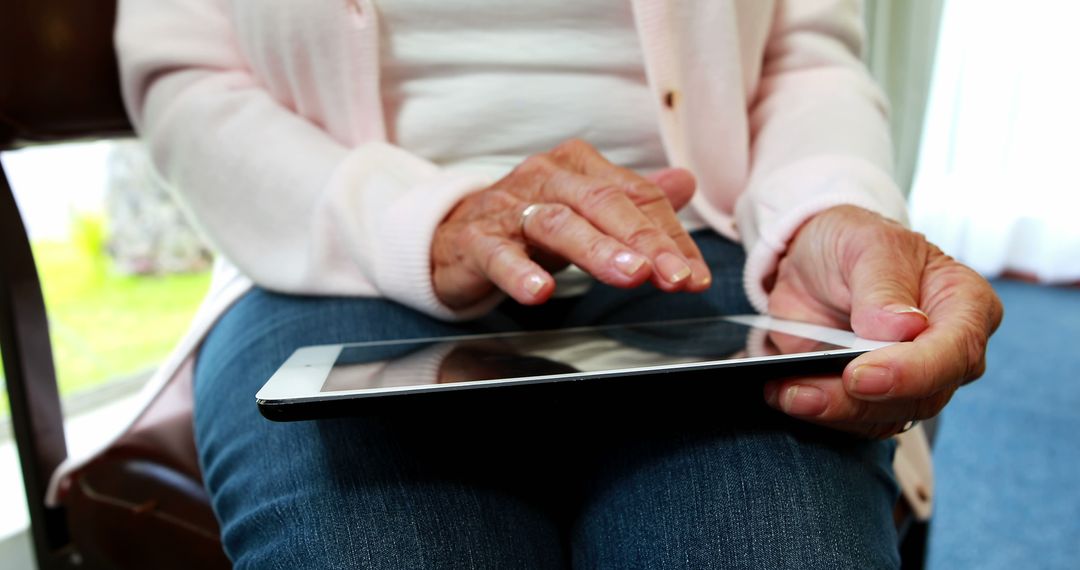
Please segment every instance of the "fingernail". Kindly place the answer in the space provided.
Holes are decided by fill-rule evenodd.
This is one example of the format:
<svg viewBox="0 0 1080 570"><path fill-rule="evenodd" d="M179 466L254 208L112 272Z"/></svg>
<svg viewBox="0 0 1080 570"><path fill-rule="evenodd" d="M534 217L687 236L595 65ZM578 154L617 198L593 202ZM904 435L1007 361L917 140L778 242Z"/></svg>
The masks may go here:
<svg viewBox="0 0 1080 570"><path fill-rule="evenodd" d="M877 396L886 394L892 389L894 381L892 372L889 368L873 365L863 365L858 367L852 372L853 384L852 388L854 392L864 395Z"/></svg>
<svg viewBox="0 0 1080 570"><path fill-rule="evenodd" d="M695 259L691 261L693 280L697 286L708 287L712 282L712 277L707 265L699 260Z"/></svg>
<svg viewBox="0 0 1080 570"><path fill-rule="evenodd" d="M788 414L800 416L815 416L824 412L827 407L828 402L826 394L818 388L811 386L791 386L785 392L783 397L782 408Z"/></svg>
<svg viewBox="0 0 1080 570"><path fill-rule="evenodd" d="M540 274L531 274L526 277L524 284L525 288L531 296L536 296L546 284L546 280Z"/></svg>
<svg viewBox="0 0 1080 570"><path fill-rule="evenodd" d="M659 255L656 260L656 266L663 278L670 283L678 283L683 281L690 276L692 272L689 266L680 258L670 253L665 252Z"/></svg>
<svg viewBox="0 0 1080 570"><path fill-rule="evenodd" d="M617 254L614 258L614 263L621 272L628 276L632 276L636 274L646 262L646 258L633 252L624 251Z"/></svg>
<svg viewBox="0 0 1080 570"><path fill-rule="evenodd" d="M928 320L930 319L925 312L918 308L910 305L895 304L884 307L885 310L897 314L917 314Z"/></svg>

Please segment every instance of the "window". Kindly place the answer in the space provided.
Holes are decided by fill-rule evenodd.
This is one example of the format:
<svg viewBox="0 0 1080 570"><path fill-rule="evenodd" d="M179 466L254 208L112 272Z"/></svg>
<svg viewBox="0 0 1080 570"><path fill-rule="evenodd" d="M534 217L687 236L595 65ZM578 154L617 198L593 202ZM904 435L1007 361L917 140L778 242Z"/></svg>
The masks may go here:
<svg viewBox="0 0 1080 570"><path fill-rule="evenodd" d="M182 335L209 284L210 254L169 197L166 187L154 174L143 147L134 141L111 141L26 148L0 155L29 233L47 306L54 359L65 413L69 452L91 448L116 430L135 412L133 396ZM0 541L7 541L28 526L18 461L10 432L9 403L6 389L0 393L0 504L15 507L0 509Z"/></svg>

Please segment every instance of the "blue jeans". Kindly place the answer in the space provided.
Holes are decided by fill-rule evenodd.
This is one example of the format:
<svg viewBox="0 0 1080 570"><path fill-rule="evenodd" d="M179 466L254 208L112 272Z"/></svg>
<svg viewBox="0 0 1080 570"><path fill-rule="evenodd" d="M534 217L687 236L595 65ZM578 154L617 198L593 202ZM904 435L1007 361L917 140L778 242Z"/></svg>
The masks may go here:
<svg viewBox="0 0 1080 570"><path fill-rule="evenodd" d="M695 236L714 272L715 286L704 294L662 294L648 287L625 291L596 285L588 294L531 309L507 303L482 320L455 324L439 322L397 304L378 299L297 297L253 290L228 311L203 344L196 368L196 438L206 484L221 523L225 550L238 568L802 568L898 568L897 538L890 513L899 493L891 470L892 443L861 441L794 422L762 406L760 386L736 387L720 401L641 401L610 393L503 408L490 404L305 422L273 423L259 416L253 394L294 350L303 345L489 331L751 312L740 285L743 258L740 246L706 232Z"/></svg>

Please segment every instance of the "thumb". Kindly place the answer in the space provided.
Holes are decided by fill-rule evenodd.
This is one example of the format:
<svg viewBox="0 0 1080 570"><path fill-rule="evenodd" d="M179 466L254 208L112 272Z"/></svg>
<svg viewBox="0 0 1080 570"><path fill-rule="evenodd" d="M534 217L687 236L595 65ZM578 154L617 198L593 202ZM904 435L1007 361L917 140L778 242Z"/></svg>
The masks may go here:
<svg viewBox="0 0 1080 570"><path fill-rule="evenodd" d="M863 338L886 341L910 341L929 326L928 316L919 308L921 268L912 267L907 256L897 254L887 247L872 242L854 246L858 256L848 277L848 284L851 295L851 320L852 330Z"/></svg>
<svg viewBox="0 0 1080 570"><path fill-rule="evenodd" d="M678 211L690 202L696 187L696 179L690 171L682 168L666 168L646 176L646 179L658 185L665 193L674 210Z"/></svg>

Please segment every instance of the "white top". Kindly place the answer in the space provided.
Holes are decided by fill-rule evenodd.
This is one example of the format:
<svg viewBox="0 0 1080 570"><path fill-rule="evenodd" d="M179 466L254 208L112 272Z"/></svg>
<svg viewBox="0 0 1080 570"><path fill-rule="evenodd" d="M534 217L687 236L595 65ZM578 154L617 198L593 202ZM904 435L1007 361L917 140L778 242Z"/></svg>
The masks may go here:
<svg viewBox="0 0 1080 570"><path fill-rule="evenodd" d="M596 147L609 161L644 174L669 166L656 119L656 100L647 82L642 51L630 3L617 0L539 0L528 2L509 2L494 0L378 0L376 4L382 23L380 30L383 103L388 136L393 143L446 169L481 174L492 179L500 178L530 155L575 137ZM688 207L679 214L688 228L705 227L705 223Z"/></svg>

